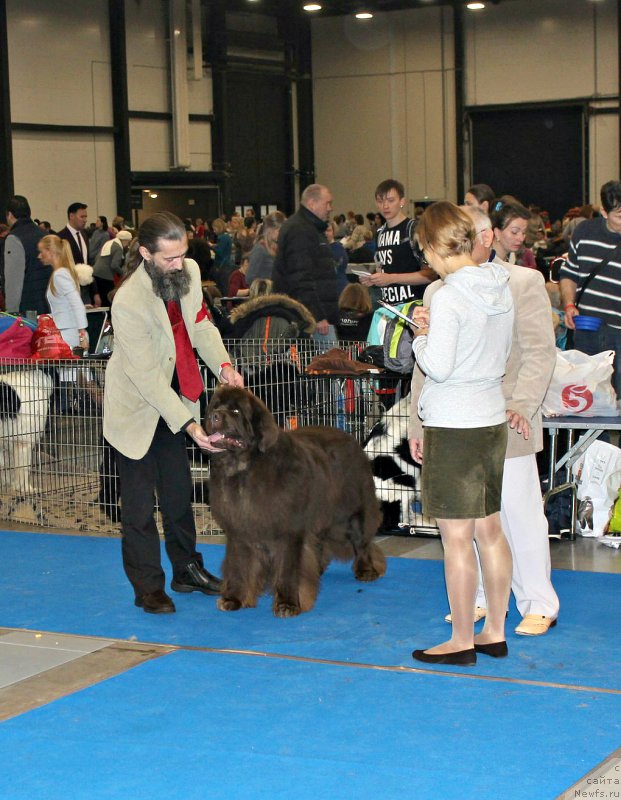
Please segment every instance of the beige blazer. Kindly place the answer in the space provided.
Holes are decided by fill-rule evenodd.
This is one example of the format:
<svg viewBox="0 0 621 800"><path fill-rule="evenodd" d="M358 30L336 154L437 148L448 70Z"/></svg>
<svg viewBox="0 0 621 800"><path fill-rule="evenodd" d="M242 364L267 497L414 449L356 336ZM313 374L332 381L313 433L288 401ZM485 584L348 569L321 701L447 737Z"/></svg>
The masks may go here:
<svg viewBox="0 0 621 800"><path fill-rule="evenodd" d="M503 382L503 390L507 403L507 408L517 412L529 420L531 427L530 438L526 440L514 430L509 430L506 458L510 458L532 454L543 449L543 436L541 406L553 373L556 359L556 350L551 307L543 276L536 270L506 263L496 259L510 274L509 286L513 297L515 310L512 345ZM409 438L423 438L423 426L418 414L418 400L425 377L421 370L415 365L412 381ZM441 281L436 281L427 287L422 301L425 306L429 306L433 295L442 285Z"/></svg>
<svg viewBox="0 0 621 800"><path fill-rule="evenodd" d="M198 421L199 405L179 396L171 387L176 355L173 333L165 304L153 291L151 280L141 264L116 293L111 312L114 335L114 349L105 374L103 433L109 443L127 457L137 460L145 455L152 441L160 415L176 434L192 417ZM203 299L199 268L195 261L186 258L185 263L191 274L191 289L181 300L181 310L191 342L212 372L217 376L222 364L231 360L223 344L219 331L204 314Z"/></svg>

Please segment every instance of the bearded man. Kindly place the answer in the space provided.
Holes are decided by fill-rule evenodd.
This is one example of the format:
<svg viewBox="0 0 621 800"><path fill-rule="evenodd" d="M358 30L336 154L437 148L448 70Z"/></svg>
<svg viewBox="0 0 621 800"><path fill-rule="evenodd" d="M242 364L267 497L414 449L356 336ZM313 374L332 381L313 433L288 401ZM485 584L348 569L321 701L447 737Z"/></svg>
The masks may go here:
<svg viewBox="0 0 621 800"><path fill-rule="evenodd" d="M124 280L115 295L111 313L115 339L114 350L106 371L104 403L104 437L115 450L119 470L122 511L122 552L124 569L135 591L135 605L150 613L172 613L176 607L164 590L165 576L161 566L160 543L154 515L154 491L158 497L162 516L166 550L173 569L172 590L179 592L219 593L221 581L205 570L201 554L196 551L196 532L192 506L192 484L185 437L190 436L198 446L211 452L217 449L198 421L199 398L204 389L193 348L222 383L243 387L243 377L234 370L217 328L212 324L203 299L199 266L185 257L188 245L184 224L174 215L163 211L148 218L138 229L138 248Z"/></svg>

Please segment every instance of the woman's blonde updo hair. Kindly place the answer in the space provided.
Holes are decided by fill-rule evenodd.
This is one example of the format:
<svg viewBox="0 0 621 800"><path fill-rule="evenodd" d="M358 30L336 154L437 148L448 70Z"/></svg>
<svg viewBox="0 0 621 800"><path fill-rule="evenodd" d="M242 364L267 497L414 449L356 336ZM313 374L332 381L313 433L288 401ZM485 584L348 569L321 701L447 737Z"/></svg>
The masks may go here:
<svg viewBox="0 0 621 800"><path fill-rule="evenodd" d="M448 201L439 201L429 206L422 215L416 229L416 237L422 250L431 249L441 258L445 259L452 256L465 255L471 254L476 236L476 232L472 218L456 205Z"/></svg>

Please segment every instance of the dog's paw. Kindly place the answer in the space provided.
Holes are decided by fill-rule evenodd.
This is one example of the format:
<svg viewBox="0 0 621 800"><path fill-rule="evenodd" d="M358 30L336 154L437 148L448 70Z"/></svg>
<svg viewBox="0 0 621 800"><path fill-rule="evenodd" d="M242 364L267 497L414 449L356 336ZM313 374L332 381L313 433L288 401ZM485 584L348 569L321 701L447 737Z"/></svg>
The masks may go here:
<svg viewBox="0 0 621 800"><path fill-rule="evenodd" d="M299 605L295 605L284 601L275 601L273 605L273 612L276 617L285 618L296 616L301 613L301 609Z"/></svg>
<svg viewBox="0 0 621 800"><path fill-rule="evenodd" d="M366 568L355 570L355 578L360 581L365 582L371 582L377 580L381 575L375 568L371 567L366 567Z"/></svg>
<svg viewBox="0 0 621 800"><path fill-rule="evenodd" d="M235 611L240 609L242 605L240 601L234 598L226 597L219 597L217 601L217 609L224 611Z"/></svg>

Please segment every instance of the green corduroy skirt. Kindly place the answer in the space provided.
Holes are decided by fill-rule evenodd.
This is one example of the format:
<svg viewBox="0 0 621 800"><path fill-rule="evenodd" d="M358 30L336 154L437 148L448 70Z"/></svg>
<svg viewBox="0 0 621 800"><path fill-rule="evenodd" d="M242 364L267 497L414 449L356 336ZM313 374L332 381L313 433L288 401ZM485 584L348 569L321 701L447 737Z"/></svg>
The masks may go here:
<svg viewBox="0 0 621 800"><path fill-rule="evenodd" d="M439 519L470 519L483 518L500 510L503 470L508 436L507 423L482 428L460 429L429 427L424 429L424 458L422 470L422 506L424 514Z"/></svg>

